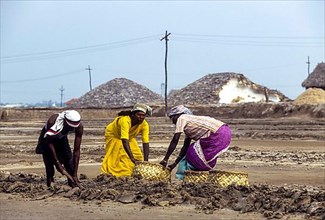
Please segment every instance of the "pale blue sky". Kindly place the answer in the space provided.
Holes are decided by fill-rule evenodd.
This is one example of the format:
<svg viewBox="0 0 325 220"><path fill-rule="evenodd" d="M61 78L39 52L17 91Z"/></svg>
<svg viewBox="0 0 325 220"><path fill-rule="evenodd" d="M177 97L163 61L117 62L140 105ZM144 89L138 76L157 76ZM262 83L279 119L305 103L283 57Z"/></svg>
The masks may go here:
<svg viewBox="0 0 325 220"><path fill-rule="evenodd" d="M254 82L280 91L293 100L305 90L300 85L307 76L307 58L310 57L310 72L320 62L325 61L325 28L324 19L325 1L188 1L5 1L1 0L1 73L0 102L5 103L32 103L47 100L60 102L60 87L64 88L64 101L84 95L89 89L88 64L92 69L92 89L112 79L122 77L127 78L145 86L158 94L162 94L161 85L165 81L164 68L165 42L160 40L167 30L170 34L168 45L168 89L179 89L210 73L229 72L241 73Z"/></svg>

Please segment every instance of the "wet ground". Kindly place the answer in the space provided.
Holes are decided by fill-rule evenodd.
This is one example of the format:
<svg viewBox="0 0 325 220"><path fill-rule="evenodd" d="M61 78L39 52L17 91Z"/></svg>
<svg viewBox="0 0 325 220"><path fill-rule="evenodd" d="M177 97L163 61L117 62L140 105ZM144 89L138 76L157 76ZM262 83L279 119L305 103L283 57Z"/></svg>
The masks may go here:
<svg viewBox="0 0 325 220"><path fill-rule="evenodd" d="M85 120L85 134L83 139L82 150L79 172L82 188L71 188L67 186L65 178L56 173L56 182L50 190L46 187L44 179L44 169L41 156L34 153L38 133L43 124L42 120L10 120L1 122L0 131L0 187L1 219L42 219L41 216L47 215L51 219L58 219L68 216L73 219L77 219L80 215L88 219L213 219L285 219L325 219L325 123L324 119L296 118L285 118L269 119L223 119L229 124L233 131L233 140L229 150L218 159L218 169L222 170L248 172L249 186L231 186L224 188L209 184L184 183L175 179L173 174L171 182L152 182L130 177L117 179L112 176L100 174L100 164L104 154L103 135L104 127L110 119L104 120ZM151 129L151 149L149 158L150 162L159 162L164 155L173 131L170 121L160 117L148 118ZM58 209L61 205L65 206L59 214ZM71 211L62 211L66 209Z"/></svg>

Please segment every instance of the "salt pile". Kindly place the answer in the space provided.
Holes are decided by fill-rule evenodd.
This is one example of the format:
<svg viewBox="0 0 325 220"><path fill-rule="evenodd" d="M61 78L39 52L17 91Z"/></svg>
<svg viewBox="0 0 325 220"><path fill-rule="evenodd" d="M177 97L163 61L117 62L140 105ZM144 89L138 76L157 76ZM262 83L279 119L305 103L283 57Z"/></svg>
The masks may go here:
<svg viewBox="0 0 325 220"><path fill-rule="evenodd" d="M227 72L225 73L221 73L209 74L190 84L178 91L174 91L169 96L169 103L174 104L180 103L185 104L220 104L242 103L255 102L264 102L268 101L272 102L276 102L288 101L289 99L277 90L272 90L270 89L255 83L246 78L243 74Z"/></svg>
<svg viewBox="0 0 325 220"><path fill-rule="evenodd" d="M306 90L301 94L294 100L294 104L320 104L325 103L325 92L323 89L317 88L310 88Z"/></svg>

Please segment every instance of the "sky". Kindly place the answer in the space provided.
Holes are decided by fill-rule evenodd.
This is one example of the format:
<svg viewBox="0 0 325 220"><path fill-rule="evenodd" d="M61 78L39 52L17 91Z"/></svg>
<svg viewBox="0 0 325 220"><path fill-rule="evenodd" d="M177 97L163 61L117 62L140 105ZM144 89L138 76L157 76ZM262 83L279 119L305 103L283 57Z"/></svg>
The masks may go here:
<svg viewBox="0 0 325 220"><path fill-rule="evenodd" d="M180 89L210 73L234 72L242 74L253 82L281 92L292 100L305 91L301 84L319 63L325 61L325 0L273 1L153 1L31 1L0 0L0 50L1 54L0 79L0 103L33 103L45 101L64 102L81 96L100 85L116 78L126 78L144 86L156 93L164 95L166 42L163 38L168 32L167 73L167 90Z"/></svg>

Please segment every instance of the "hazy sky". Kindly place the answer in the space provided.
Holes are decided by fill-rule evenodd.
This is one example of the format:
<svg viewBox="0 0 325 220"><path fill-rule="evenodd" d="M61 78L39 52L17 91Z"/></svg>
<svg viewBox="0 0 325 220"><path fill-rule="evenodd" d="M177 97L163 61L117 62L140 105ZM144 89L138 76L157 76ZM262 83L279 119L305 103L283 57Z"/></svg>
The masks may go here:
<svg viewBox="0 0 325 220"><path fill-rule="evenodd" d="M180 89L210 73L231 72L241 73L254 82L278 90L293 100L305 90L301 84L308 74L308 55L310 59L310 72L320 63L325 61L325 0L287 1L44 1L1 1L1 70L0 103L33 103L48 100L60 102L60 87L64 88L63 101L82 96L90 90L88 64L91 68L91 83L94 88L115 78L123 77L145 86L158 94L163 94L161 85L165 80L164 64L165 42L160 40L167 30L170 34L168 44L168 89Z"/></svg>

